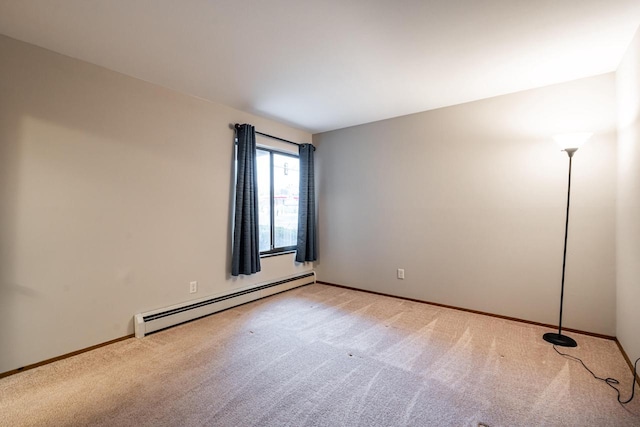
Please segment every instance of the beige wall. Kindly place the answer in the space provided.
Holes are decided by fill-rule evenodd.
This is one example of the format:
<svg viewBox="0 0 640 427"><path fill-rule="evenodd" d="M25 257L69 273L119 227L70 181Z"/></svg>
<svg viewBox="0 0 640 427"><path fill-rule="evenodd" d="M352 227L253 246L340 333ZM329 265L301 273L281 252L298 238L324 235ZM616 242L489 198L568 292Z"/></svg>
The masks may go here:
<svg viewBox="0 0 640 427"><path fill-rule="evenodd" d="M618 192L617 215L617 336L631 360L640 357L640 30L630 46L617 72L618 112L619 116L618 129Z"/></svg>
<svg viewBox="0 0 640 427"><path fill-rule="evenodd" d="M230 123L252 122L258 130L296 141L310 142L311 135L289 127L175 92L1 36L0 37L0 241L0 373L133 333L132 317L135 313L231 290L310 269L311 265L295 267L292 255L263 259L263 272L249 278L230 279L230 201L233 158L233 134ZM195 280L200 284L198 294L188 294L189 282Z"/></svg>
<svg viewBox="0 0 640 427"><path fill-rule="evenodd" d="M615 188L616 182L615 75L605 75L316 135L319 184L319 262L316 267L319 280L365 289L557 325L558 315L566 202L568 157L551 141L552 134L569 131L594 131L594 136L574 157L571 216L568 247L564 326L615 336ZM405 268L406 280L396 280L396 268Z"/></svg>

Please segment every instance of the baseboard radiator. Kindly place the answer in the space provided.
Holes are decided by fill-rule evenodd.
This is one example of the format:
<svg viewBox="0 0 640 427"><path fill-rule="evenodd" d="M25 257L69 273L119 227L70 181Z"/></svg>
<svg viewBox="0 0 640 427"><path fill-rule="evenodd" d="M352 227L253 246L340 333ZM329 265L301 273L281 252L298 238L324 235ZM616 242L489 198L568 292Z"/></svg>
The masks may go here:
<svg viewBox="0 0 640 427"><path fill-rule="evenodd" d="M227 309L301 286L316 283L316 273L312 271L268 283L258 284L227 294L212 297L208 297L160 309L134 315L135 337L141 338L148 334Z"/></svg>

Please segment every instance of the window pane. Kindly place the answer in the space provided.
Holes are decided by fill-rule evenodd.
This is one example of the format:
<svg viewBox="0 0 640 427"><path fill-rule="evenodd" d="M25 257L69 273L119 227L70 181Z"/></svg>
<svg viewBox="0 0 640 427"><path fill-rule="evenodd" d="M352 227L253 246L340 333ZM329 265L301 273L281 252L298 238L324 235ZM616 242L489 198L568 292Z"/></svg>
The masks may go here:
<svg viewBox="0 0 640 427"><path fill-rule="evenodd" d="M271 249L271 238L270 227L271 227L270 212L270 152L258 149L256 150L257 164L258 207L259 211L259 251L267 251Z"/></svg>
<svg viewBox="0 0 640 427"><path fill-rule="evenodd" d="M276 247L296 246L297 242L298 211L299 187L299 159L284 155L274 154L274 245Z"/></svg>

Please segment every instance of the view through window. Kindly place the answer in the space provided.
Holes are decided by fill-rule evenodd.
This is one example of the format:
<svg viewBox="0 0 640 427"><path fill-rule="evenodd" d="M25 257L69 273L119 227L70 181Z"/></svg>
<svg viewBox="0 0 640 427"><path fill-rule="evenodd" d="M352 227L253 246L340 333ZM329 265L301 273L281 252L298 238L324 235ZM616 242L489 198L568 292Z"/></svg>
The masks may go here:
<svg viewBox="0 0 640 427"><path fill-rule="evenodd" d="M281 252L295 248L297 241L299 186L299 160L297 156L282 153L258 147L257 151L259 223L259 251L264 254Z"/></svg>

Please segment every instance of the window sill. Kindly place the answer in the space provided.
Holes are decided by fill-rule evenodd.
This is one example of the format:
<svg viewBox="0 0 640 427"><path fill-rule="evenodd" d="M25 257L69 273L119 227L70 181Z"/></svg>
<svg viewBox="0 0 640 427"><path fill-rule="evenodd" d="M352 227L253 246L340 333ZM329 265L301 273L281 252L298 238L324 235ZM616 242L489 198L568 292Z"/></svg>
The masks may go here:
<svg viewBox="0 0 640 427"><path fill-rule="evenodd" d="M279 252L273 253L269 253L261 254L260 257L261 259L264 258L272 257L277 256L288 254L291 254L296 252L295 248L294 250L290 250Z"/></svg>

